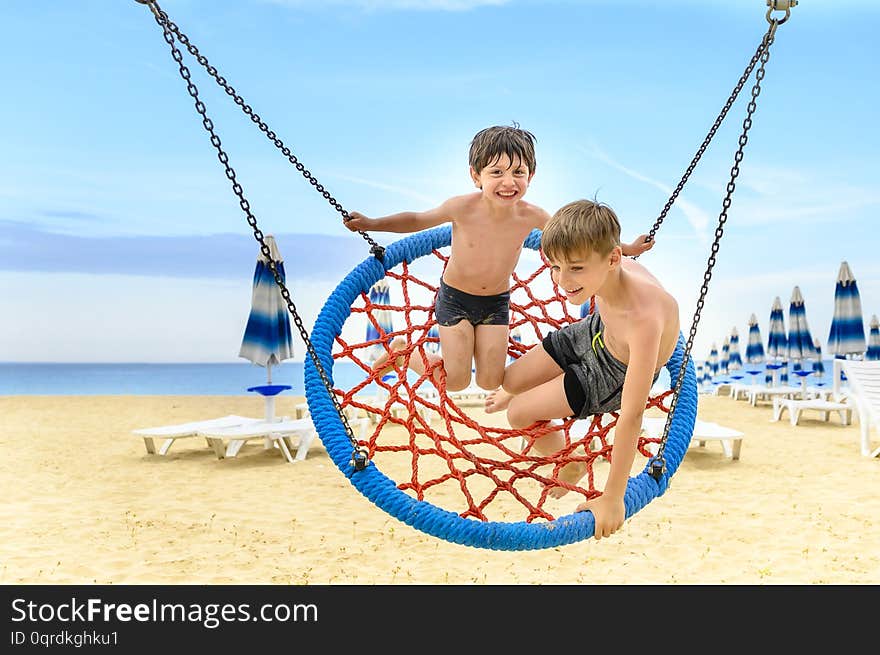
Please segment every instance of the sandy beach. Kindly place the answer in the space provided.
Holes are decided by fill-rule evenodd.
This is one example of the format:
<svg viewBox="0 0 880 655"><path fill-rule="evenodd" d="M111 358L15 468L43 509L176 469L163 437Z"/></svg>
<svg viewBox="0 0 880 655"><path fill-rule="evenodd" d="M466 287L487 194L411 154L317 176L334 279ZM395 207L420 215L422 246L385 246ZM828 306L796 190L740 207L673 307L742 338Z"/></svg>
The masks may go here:
<svg viewBox="0 0 880 655"><path fill-rule="evenodd" d="M536 551L498 552L456 545L427 535L392 518L359 493L336 468L318 442L304 461L291 464L253 440L233 459L218 460L201 439L179 440L166 456L149 455L132 429L238 414L260 416L261 401L252 397L70 396L0 396L0 493L0 582L7 584L356 584L879 584L880 576L880 461L859 455L858 425L842 426L835 414L827 424L816 414L805 413L799 426L771 421L771 409L724 397L700 396L699 418L733 427L745 433L740 460L727 459L716 441L689 451L666 493L633 516L613 538ZM277 413L291 415L300 398L284 398Z"/></svg>

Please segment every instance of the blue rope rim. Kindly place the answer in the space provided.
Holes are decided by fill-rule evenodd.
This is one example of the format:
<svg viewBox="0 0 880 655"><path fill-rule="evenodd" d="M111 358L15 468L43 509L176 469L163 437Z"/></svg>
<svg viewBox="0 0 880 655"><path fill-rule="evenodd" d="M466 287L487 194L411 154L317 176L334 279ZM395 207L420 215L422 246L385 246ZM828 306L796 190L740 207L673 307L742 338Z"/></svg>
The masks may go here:
<svg viewBox="0 0 880 655"><path fill-rule="evenodd" d="M427 534L457 544L494 550L536 550L574 543L593 536L595 526L592 512L576 512L548 522L497 522L463 518L458 514L414 498L404 492L371 461L364 470L356 472L350 463L352 447L343 424L311 358L307 356L304 369L306 396L311 415L322 443L335 465L364 496L391 516ZM384 264L371 255L345 277L329 297L317 318L310 338L323 368L332 382L333 378L332 347L350 313L351 306L361 293L365 293L390 270L404 261L411 262L451 243L451 226L443 226L411 235L393 243L385 249ZM666 491L688 448L696 420L698 395L693 361L689 359L665 449L666 470L658 483L649 473L650 460L641 473L629 479L624 499L627 519ZM676 381L684 353L684 338L680 335L675 351L666 366L671 381ZM540 250L540 231L534 229L524 243L527 248Z"/></svg>

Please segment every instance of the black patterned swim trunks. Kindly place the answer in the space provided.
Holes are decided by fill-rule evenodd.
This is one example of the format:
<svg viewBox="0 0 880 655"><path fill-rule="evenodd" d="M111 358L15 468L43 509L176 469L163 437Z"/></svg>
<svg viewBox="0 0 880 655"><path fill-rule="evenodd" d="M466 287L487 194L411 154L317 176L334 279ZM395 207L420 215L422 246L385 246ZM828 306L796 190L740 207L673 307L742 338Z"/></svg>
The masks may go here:
<svg viewBox="0 0 880 655"><path fill-rule="evenodd" d="M509 325L509 310L510 292L488 296L475 295L463 292L448 285L441 279L434 307L436 320L439 325L448 327L456 325L462 320L466 320L474 326L483 325Z"/></svg>

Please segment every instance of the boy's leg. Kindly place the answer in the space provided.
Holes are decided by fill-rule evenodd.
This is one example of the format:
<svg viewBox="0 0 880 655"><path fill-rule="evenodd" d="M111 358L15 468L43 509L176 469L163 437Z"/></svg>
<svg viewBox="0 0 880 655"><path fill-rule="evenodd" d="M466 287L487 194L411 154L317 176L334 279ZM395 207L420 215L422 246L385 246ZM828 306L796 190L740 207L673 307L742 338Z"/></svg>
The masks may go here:
<svg viewBox="0 0 880 655"><path fill-rule="evenodd" d="M446 388L451 391L464 390L470 383L473 357L474 337L473 326L465 319L453 326L438 326L440 346L443 357L426 352L427 368L421 353L414 350L410 355L408 367L421 375L435 363L440 362L446 373ZM393 368L389 361L394 355L394 364L400 366L404 365L407 342L404 337L397 337L388 345L388 352L383 352L373 363L372 368L384 374ZM439 367L433 373L435 386L440 389Z"/></svg>
<svg viewBox="0 0 880 655"><path fill-rule="evenodd" d="M494 390L501 386L504 375L508 343L509 329L508 325L479 325L474 328L474 356L477 385L486 390Z"/></svg>
<svg viewBox="0 0 880 655"><path fill-rule="evenodd" d="M511 427L515 429L523 429L539 421L568 418L575 414L575 410L568 403L564 381L565 375L560 373L552 379L512 397L509 403L507 415ZM551 455L561 450L565 444L564 437L561 431L553 431L536 439L533 445L540 455ZM557 480L574 485L585 475L587 468L584 462L569 462L556 475ZM554 498L559 498L569 491L565 487L555 486L549 490L549 495Z"/></svg>
<svg viewBox="0 0 880 655"><path fill-rule="evenodd" d="M485 407L487 413L497 412L507 408L512 396L554 379L563 374L563 370L539 342L515 361L506 367L501 388L491 393L487 399Z"/></svg>
<svg viewBox="0 0 880 655"><path fill-rule="evenodd" d="M438 325L440 346L444 368L446 373L446 390L451 391L457 391L465 389L470 384L474 356L475 334L474 327L466 320L461 320L457 324L449 326Z"/></svg>

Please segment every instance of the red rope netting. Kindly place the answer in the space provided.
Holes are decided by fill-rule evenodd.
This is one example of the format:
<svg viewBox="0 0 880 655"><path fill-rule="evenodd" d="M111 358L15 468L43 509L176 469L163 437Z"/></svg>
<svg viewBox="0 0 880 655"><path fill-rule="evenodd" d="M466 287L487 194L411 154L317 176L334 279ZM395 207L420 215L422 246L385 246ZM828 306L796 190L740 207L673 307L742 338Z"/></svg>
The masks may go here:
<svg viewBox="0 0 880 655"><path fill-rule="evenodd" d="M504 412L485 414L480 396L445 391L445 376L440 372L440 385L435 384L432 365L421 375L406 370L409 358L425 358L426 352L439 350L432 304L438 287L419 278L412 264L402 263L402 273L391 269L385 274L391 294L373 299L365 293L351 308L352 329L379 336L356 343L339 335L334 350L334 369L339 362L353 362L363 374L361 381L348 390L334 389L360 443L369 450L370 459L403 490L460 515L481 520L555 520L549 504L559 515L573 511L575 505L600 495L596 483L604 485L618 413L600 414L588 419L537 423L524 430L511 430ZM532 253L542 259L527 277L514 273L511 287L509 357L518 358L551 331L577 320L551 280L547 263L539 253ZM388 344L394 337L405 337L404 364L383 376L371 367L377 348L388 351ZM565 446L551 455L542 455L532 448L535 439L553 430L562 430ZM586 473L576 486L557 479L561 469L572 462L586 464ZM577 502L564 511L548 493L556 485L572 491L564 497ZM648 399L647 407L669 412L666 400L673 392L669 390ZM648 459L650 446L660 441L639 435L638 453ZM449 257L434 249L434 264L440 271ZM390 296L403 299L398 305L389 301ZM437 272L430 272L431 280L440 280Z"/></svg>

